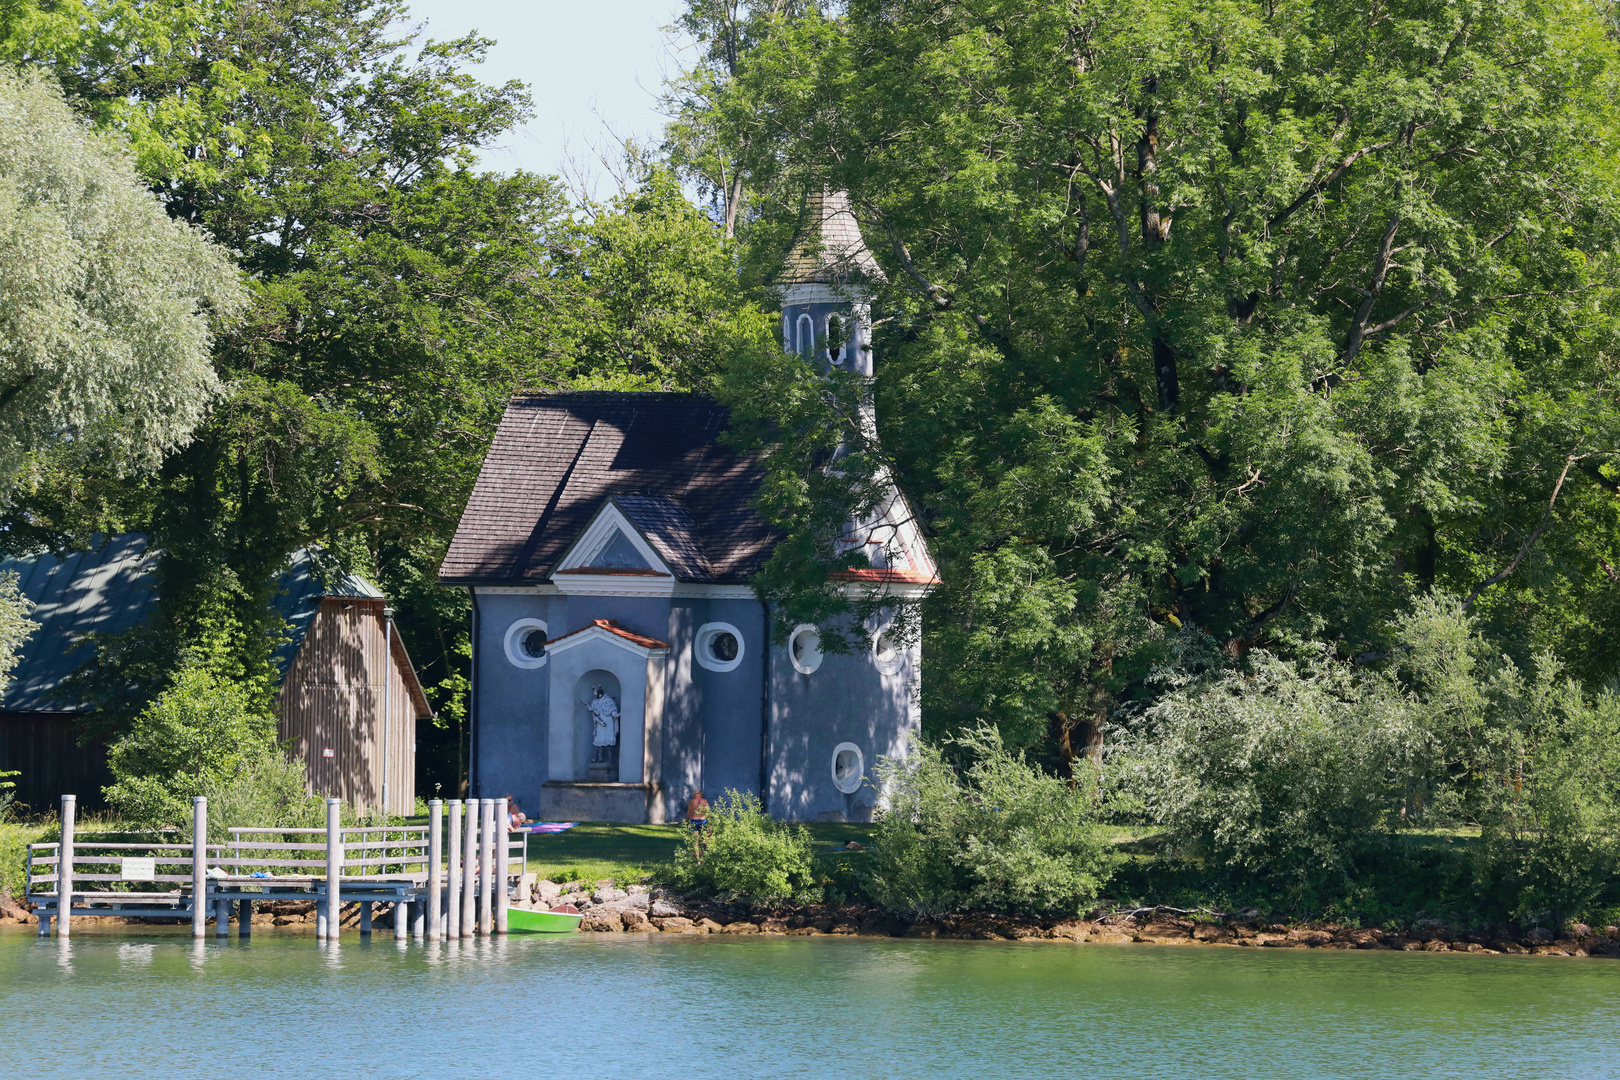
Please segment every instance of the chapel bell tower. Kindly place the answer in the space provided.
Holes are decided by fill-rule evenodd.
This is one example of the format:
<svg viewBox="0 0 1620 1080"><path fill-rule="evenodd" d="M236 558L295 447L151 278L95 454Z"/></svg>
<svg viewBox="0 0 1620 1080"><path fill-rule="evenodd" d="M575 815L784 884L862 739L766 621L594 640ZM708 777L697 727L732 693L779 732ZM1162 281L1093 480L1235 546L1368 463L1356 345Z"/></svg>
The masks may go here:
<svg viewBox="0 0 1620 1080"><path fill-rule="evenodd" d="M806 358L824 371L842 370L868 378L873 376L869 287L886 281L883 272L865 244L846 192L823 189L808 196L802 228L786 259L780 282L783 288L783 339L785 348Z"/></svg>

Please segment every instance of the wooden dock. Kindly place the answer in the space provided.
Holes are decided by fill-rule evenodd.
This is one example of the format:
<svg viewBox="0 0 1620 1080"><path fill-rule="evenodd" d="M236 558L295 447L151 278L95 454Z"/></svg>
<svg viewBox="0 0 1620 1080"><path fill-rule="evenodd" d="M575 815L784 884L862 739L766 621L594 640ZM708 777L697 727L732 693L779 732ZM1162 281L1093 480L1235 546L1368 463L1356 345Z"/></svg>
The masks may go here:
<svg viewBox="0 0 1620 1080"><path fill-rule="evenodd" d="M375 904L392 906L394 937L433 941L506 933L511 892L524 882L528 833L513 837L507 829L506 799L431 801L428 826L342 827L340 799L327 798L325 828L232 827L228 844L208 843L208 800L195 797L190 841L181 843L171 832L148 841L120 833L116 841L75 834L76 796L62 796L61 841L29 845L28 876L24 899L34 905L41 936L69 937L76 918L115 917L191 921L193 937L206 937L209 916L215 919L215 936L228 936L231 913L236 913L239 937L250 937L255 902L313 899L317 908L317 940L337 940L343 904L359 904L361 935L370 935ZM484 889L481 883L498 881L503 887Z"/></svg>

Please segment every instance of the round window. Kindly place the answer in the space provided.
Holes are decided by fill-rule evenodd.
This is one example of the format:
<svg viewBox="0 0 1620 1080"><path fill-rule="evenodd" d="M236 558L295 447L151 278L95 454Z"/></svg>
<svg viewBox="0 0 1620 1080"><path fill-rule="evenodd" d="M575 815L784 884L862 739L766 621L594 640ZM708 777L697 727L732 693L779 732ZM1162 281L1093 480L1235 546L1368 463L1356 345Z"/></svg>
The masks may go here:
<svg viewBox="0 0 1620 1080"><path fill-rule="evenodd" d="M549 639L548 626L541 620L527 618L515 621L508 628L504 636L504 650L509 661L516 667L527 669L539 668L547 662L546 644Z"/></svg>
<svg viewBox="0 0 1620 1080"><path fill-rule="evenodd" d="M527 631L523 636L521 642L521 649L523 653L532 658L539 658L544 657L547 638L546 633L538 628L534 628Z"/></svg>
<svg viewBox="0 0 1620 1080"><path fill-rule="evenodd" d="M717 622L705 624L699 628L696 637L694 655L700 666L713 671L731 671L741 663L745 649L742 635L738 628L728 623Z"/></svg>
<svg viewBox="0 0 1620 1080"><path fill-rule="evenodd" d="M802 674L811 674L819 668L823 658L821 650L819 632L813 624L802 624L795 628L789 639L789 656L795 670Z"/></svg>
<svg viewBox="0 0 1620 1080"><path fill-rule="evenodd" d="M739 651L739 642L735 635L729 632L722 631L713 635L710 642L710 649L714 658L722 662L729 662L737 659Z"/></svg>
<svg viewBox="0 0 1620 1080"><path fill-rule="evenodd" d="M846 742L839 744L834 750L832 758L832 775L834 783L838 790L846 794L851 794L859 789L864 781L864 759L861 751L855 744Z"/></svg>

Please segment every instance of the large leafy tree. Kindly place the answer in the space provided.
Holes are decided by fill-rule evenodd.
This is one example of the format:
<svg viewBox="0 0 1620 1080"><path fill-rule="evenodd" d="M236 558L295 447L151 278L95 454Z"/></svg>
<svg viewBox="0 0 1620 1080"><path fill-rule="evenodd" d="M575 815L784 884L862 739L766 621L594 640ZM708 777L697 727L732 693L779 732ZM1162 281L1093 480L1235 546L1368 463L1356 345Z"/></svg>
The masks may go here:
<svg viewBox="0 0 1620 1080"><path fill-rule="evenodd" d="M268 659L280 625L267 605L269 584L293 550L315 544L330 558L375 575L399 607L399 626L447 718L464 714L466 598L434 584L436 569L508 394L521 387L703 387L737 339L763 332L716 225L691 207L668 176L642 168L639 186L606 206L573 207L553 178L478 173L473 156L527 113L529 101L521 85L487 86L471 74L488 41L423 42L396 0L157 0L135 6L98 0L20 0L0 10L0 49L12 58L48 66L98 124L127 133L147 180L177 219L206 226L230 246L251 276L254 298L246 323L214 350L214 365L228 392L208 424L149 481L133 486L59 463L10 518L9 544L63 546L109 529L145 528L163 551L160 611L140 631L100 644L100 664L86 669L78 691L98 700L101 725L123 727L188 658L255 687L261 709L275 687Z"/></svg>
<svg viewBox="0 0 1620 1080"><path fill-rule="evenodd" d="M94 454L118 467L148 466L182 443L205 415L219 388L209 350L217 328L242 308L245 291L228 254L195 229L174 221L142 185L120 140L89 132L48 79L0 68L0 497L6 497L52 447L81 460Z"/></svg>
<svg viewBox="0 0 1620 1080"><path fill-rule="evenodd" d="M756 118L732 149L757 196L742 230L762 266L792 226L796 193L823 182L847 187L891 279L877 345L881 444L931 520L946 582L929 606L925 716L937 728L987 718L1063 760L1121 698L1138 695L1178 624L1211 633L1230 654L1318 639L1366 663L1398 646L1389 621L1420 592L1454 592L1510 650L1545 645L1583 657L1588 680L1614 677L1613 659L1577 642L1612 639L1617 558L1615 361L1615 46L1590 5L1502 0L1247 3L852 0L840 13L777 20L697 116ZM818 434L741 384L738 409L802 443ZM819 518L811 499L797 500L781 518L801 533ZM792 485L813 454L779 454Z"/></svg>
<svg viewBox="0 0 1620 1080"><path fill-rule="evenodd" d="M209 356L216 331L242 308L246 291L228 255L194 227L172 220L140 182L122 140L89 131L49 79L0 67L0 502L9 502L54 460L81 468L93 460L113 479L151 466L190 437L220 390ZM36 629L12 574L0 577L0 686L7 680L23 641Z"/></svg>

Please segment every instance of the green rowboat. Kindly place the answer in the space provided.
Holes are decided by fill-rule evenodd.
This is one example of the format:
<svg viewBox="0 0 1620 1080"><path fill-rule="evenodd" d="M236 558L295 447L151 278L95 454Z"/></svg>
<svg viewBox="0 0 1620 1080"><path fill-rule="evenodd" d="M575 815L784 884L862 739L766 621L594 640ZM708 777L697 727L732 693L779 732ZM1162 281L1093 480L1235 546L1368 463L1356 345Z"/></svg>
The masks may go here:
<svg viewBox="0 0 1620 1080"><path fill-rule="evenodd" d="M570 905L565 905L566 910L539 911L512 907L507 910L508 931L512 933L569 933L577 930L582 917L580 913Z"/></svg>

